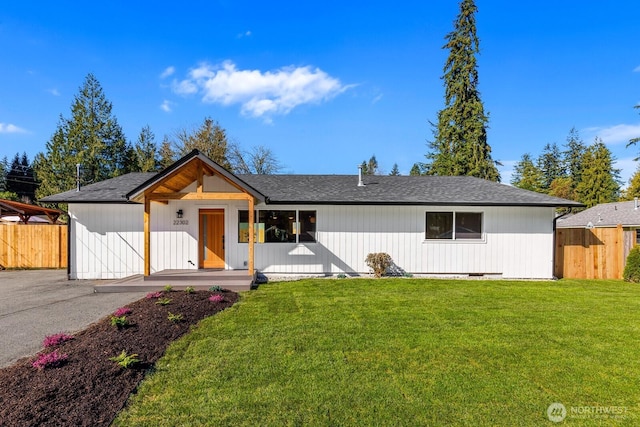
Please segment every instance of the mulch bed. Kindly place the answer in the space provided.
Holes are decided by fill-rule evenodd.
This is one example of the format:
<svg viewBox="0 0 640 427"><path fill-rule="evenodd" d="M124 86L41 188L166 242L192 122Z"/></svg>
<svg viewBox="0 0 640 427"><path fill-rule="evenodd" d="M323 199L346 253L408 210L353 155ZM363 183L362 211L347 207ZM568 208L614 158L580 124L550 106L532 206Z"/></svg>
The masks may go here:
<svg viewBox="0 0 640 427"><path fill-rule="evenodd" d="M135 392L139 383L164 353L170 343L190 330L190 328L204 318L227 308L237 302L238 294L228 291L217 292L201 291L188 294L183 291L163 292L163 297L172 299L168 305L159 305L156 298L144 298L126 306L133 311L126 316L131 325L120 328L112 325L110 316L105 318L74 335L72 340L63 343L54 348L45 349L35 356L21 359L12 366L0 369L0 426L108 426L125 405L130 394ZM59 353L68 354L68 359L60 366L38 370L31 365L39 355L52 352L57 347ZM119 355L124 349L128 354L137 353L139 362L126 370L108 359ZM179 322L173 322L168 319L169 313L182 314L185 318ZM208 298L216 293L225 297L223 302L212 302Z"/></svg>

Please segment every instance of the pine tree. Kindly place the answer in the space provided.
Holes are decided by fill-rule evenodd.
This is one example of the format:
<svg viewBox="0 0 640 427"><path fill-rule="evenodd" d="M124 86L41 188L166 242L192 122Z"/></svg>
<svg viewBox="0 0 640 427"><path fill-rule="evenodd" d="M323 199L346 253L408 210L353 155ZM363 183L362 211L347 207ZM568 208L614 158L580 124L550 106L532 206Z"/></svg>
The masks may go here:
<svg viewBox="0 0 640 427"><path fill-rule="evenodd" d="M163 141L160 146L159 150L158 159L158 166L161 171L166 168L172 164L176 161L176 152L172 149L172 145L168 138L165 136Z"/></svg>
<svg viewBox="0 0 640 427"><path fill-rule="evenodd" d="M434 140L429 144L431 152L427 154L429 175L468 175L499 182L500 176L495 163L491 157L491 149L487 142L487 133L488 117L485 112L478 88L478 73L476 56L479 52L479 40L476 33L475 15L477 8L473 0L461 0L460 5L460 12L454 24L454 30L446 36L447 43L442 47L450 51L444 67L445 106L438 114L438 122L434 130Z"/></svg>
<svg viewBox="0 0 640 427"><path fill-rule="evenodd" d="M158 170L158 163L159 163L157 147L155 141L155 136L148 125L142 128L137 141L134 147L137 171L144 172L152 172Z"/></svg>
<svg viewBox="0 0 640 427"><path fill-rule="evenodd" d="M599 204L612 202L618 200L620 186L618 181L619 177L619 170L613 168L613 164L614 160L610 151L598 137L593 144L588 147L583 158L583 164L582 179L576 188L579 201L589 207Z"/></svg>
<svg viewBox="0 0 640 427"><path fill-rule="evenodd" d="M544 179L543 175L539 168L534 164L529 153L524 153L519 162L515 165L511 180L511 184L516 187L537 192L542 192Z"/></svg>
<svg viewBox="0 0 640 427"><path fill-rule="evenodd" d="M426 165L422 163L414 163L409 173L410 176L417 176L426 175Z"/></svg>
<svg viewBox="0 0 640 427"><path fill-rule="evenodd" d="M557 178L563 177L566 175L562 157L558 144L554 143L552 144L546 144L543 149L542 153L538 159L538 168L541 172L543 177L542 186L542 190L547 193L551 187L551 183Z"/></svg>
<svg viewBox="0 0 640 427"><path fill-rule="evenodd" d="M629 185L621 194L621 200L633 200L637 197L640 198L640 166L639 164L633 175L629 180Z"/></svg>
<svg viewBox="0 0 640 427"><path fill-rule="evenodd" d="M396 164L395 162L390 173L388 174L391 176L399 176L400 174L400 173L397 162Z"/></svg>
<svg viewBox="0 0 640 427"><path fill-rule="evenodd" d="M177 141L175 144L181 157L196 149L226 169L231 171L231 165L228 157L227 148L228 144L226 132L217 122L207 116L200 127L190 132L184 129L180 130L176 135Z"/></svg>
<svg viewBox="0 0 640 427"><path fill-rule="evenodd" d="M571 188L573 193L575 193L575 189L582 178L583 162L583 158L586 150L586 147L579 135L578 132L574 126L570 131L565 144L566 149L563 153L565 171L571 180Z"/></svg>
<svg viewBox="0 0 640 427"><path fill-rule="evenodd" d="M82 86L72 102L70 119L66 119L61 116L56 130L46 145L46 152L38 154L34 161L34 168L41 186L37 194L38 198L44 196L68 190L74 187L76 182L76 164L81 164L81 182L85 184L99 181L120 175L127 171L128 144L121 128L112 112L112 104L107 100L97 79L92 74L88 74Z"/></svg>
<svg viewBox="0 0 640 427"><path fill-rule="evenodd" d="M10 193L14 193L18 199L26 203L32 203L35 199L35 194L37 186L32 166L28 160L28 156L24 152L21 157L17 152L6 174L6 190Z"/></svg>

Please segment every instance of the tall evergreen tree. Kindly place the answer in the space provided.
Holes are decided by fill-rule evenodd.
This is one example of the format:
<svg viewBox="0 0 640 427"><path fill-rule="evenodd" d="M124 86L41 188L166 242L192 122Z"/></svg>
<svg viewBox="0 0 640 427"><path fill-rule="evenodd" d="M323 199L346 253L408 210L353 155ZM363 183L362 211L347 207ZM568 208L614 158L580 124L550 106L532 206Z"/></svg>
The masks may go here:
<svg viewBox="0 0 640 427"><path fill-rule="evenodd" d="M395 162L390 173L388 174L391 176L399 176L400 174L400 173L397 162L396 164Z"/></svg>
<svg viewBox="0 0 640 427"><path fill-rule="evenodd" d="M17 152L10 166L6 175L6 185L8 193L15 193L18 197L18 199L26 203L32 203L35 199L35 194L37 186L32 166L28 160L28 156L24 152L21 157Z"/></svg>
<svg viewBox="0 0 640 427"><path fill-rule="evenodd" d="M629 180L629 186L622 192L621 197L622 200L632 200L637 197L640 198L640 165L638 165L634 174Z"/></svg>
<svg viewBox="0 0 640 427"><path fill-rule="evenodd" d="M614 159L610 151L600 139L596 138L595 142L587 148L583 160L584 167L582 173L582 179L576 188L576 191L580 202L584 203L587 207L591 207L597 204L618 201L620 186L618 179L620 170L613 168Z"/></svg>
<svg viewBox="0 0 640 427"><path fill-rule="evenodd" d="M155 135L147 124L141 131L134 147L137 171L144 172L150 172L159 170L158 163L159 165L158 150L155 141Z"/></svg>
<svg viewBox="0 0 640 427"><path fill-rule="evenodd" d="M70 119L66 119L61 116L56 130L46 145L46 152L37 155L34 164L37 177L42 185L37 193L38 197L68 190L74 187L76 182L76 164L81 164L81 182L86 184L117 176L127 171L128 144L121 128L112 112L112 103L106 99L101 86L93 74L88 74L82 86L72 102Z"/></svg>
<svg viewBox="0 0 640 427"><path fill-rule="evenodd" d="M566 175L562 157L558 144L554 143L552 144L546 144L541 155L538 160L538 168L541 172L543 177L542 188L546 193L550 188L552 182L557 178L563 177Z"/></svg>
<svg viewBox="0 0 640 427"><path fill-rule="evenodd" d="M438 122L434 130L434 140L429 144L431 152L427 154L428 173L434 175L469 175L494 181L500 181L500 176L495 163L491 156L491 149L487 141L487 133L488 117L485 113L478 86L478 70L476 56L479 52L479 40L476 33L475 15L477 8L473 0L461 0L460 5L460 12L454 23L454 30L446 36L447 43L442 47L450 51L444 67L445 106L438 114Z"/></svg>
<svg viewBox="0 0 640 427"><path fill-rule="evenodd" d="M170 140L165 136L163 141L160 146L158 156L158 168L161 170L165 169L176 161L176 154L172 147Z"/></svg>
<svg viewBox="0 0 640 427"><path fill-rule="evenodd" d="M419 163L414 163L409 173L410 176L416 176L425 175L426 173L426 165L423 163L417 162Z"/></svg>
<svg viewBox="0 0 640 427"><path fill-rule="evenodd" d="M362 171L363 175L376 175L380 174L380 171L377 160L375 156L376 155L372 155L370 159L367 161L363 161L361 164Z"/></svg>
<svg viewBox="0 0 640 427"><path fill-rule="evenodd" d="M515 165L511 180L511 184L516 187L537 192L542 192L544 179L543 175L539 168L535 165L529 153L524 153L519 162Z"/></svg>
<svg viewBox="0 0 640 427"><path fill-rule="evenodd" d="M7 191L7 185L6 176L9 170L8 161L7 157L5 156L0 162L0 192L4 192Z"/></svg>
<svg viewBox="0 0 640 427"><path fill-rule="evenodd" d="M570 131L565 144L566 149L563 154L565 170L571 180L571 188L574 193L578 183L582 180L583 160L586 149L586 146L583 142L576 128L574 126Z"/></svg>
<svg viewBox="0 0 640 427"><path fill-rule="evenodd" d="M192 131L188 131L184 128L176 133L177 142L175 144L181 156L186 155L194 149L198 150L226 169L231 171L231 165L228 156L228 142L226 132L217 122L207 116L200 127Z"/></svg>

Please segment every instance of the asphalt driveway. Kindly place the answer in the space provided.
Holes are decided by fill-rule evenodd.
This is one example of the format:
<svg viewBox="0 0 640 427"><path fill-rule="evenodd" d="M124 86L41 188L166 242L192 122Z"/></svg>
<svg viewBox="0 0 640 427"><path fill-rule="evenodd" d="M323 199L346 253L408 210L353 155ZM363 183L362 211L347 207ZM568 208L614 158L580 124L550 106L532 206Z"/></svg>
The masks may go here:
<svg viewBox="0 0 640 427"><path fill-rule="evenodd" d="M39 351L45 336L61 332L73 333L108 315L116 309L143 297L145 293L94 293L93 288L96 282L89 280L78 280L70 281L66 279L66 270L15 270L11 271L0 271L0 368L9 365L22 357L31 355Z"/></svg>

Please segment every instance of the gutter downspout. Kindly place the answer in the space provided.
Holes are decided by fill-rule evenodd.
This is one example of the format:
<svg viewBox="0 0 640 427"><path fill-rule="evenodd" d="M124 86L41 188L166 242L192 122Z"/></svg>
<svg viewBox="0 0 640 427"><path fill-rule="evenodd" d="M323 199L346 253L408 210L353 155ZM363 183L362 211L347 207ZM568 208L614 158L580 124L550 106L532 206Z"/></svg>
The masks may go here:
<svg viewBox="0 0 640 427"><path fill-rule="evenodd" d="M557 221L572 212L572 208L570 207L568 211L560 215L555 217L553 220L553 238L552 261L552 265L553 279L557 280L558 279L555 275L556 271L555 272L556 252L556 248L557 232L556 234L557 226Z"/></svg>
<svg viewBox="0 0 640 427"><path fill-rule="evenodd" d="M67 280L71 280L70 276L71 274L71 217L67 211L67 267Z"/></svg>

